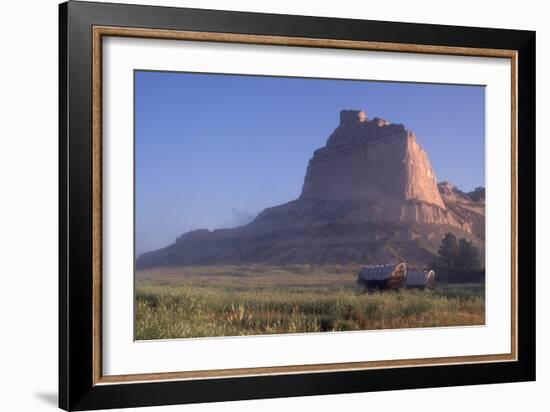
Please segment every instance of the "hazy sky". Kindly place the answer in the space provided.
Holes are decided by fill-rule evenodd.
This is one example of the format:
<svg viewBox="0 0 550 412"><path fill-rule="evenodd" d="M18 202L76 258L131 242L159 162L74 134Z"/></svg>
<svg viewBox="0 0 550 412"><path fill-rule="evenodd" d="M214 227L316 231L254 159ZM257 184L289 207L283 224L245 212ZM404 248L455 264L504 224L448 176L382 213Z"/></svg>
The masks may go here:
<svg viewBox="0 0 550 412"><path fill-rule="evenodd" d="M136 248L138 254L171 244L180 234L193 229L231 227L246 223L263 209L295 199L300 193L308 162L316 148L322 147L339 122L339 112L343 109L363 109L370 119L377 116L394 123L402 123L415 132L419 143L427 151L439 181L449 180L466 192L484 184L485 128L484 87L337 80L135 71Z"/></svg>

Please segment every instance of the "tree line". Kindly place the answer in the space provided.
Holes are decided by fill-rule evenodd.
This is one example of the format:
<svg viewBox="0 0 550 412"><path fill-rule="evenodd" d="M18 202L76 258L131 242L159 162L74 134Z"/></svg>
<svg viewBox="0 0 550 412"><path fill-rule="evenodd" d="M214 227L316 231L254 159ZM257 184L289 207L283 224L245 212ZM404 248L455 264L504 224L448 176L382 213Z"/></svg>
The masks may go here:
<svg viewBox="0 0 550 412"><path fill-rule="evenodd" d="M434 266L438 274L439 278L448 283L484 282L485 276L485 271L483 262L479 248L475 246L472 242L464 238L457 239L452 233L447 233L442 240Z"/></svg>

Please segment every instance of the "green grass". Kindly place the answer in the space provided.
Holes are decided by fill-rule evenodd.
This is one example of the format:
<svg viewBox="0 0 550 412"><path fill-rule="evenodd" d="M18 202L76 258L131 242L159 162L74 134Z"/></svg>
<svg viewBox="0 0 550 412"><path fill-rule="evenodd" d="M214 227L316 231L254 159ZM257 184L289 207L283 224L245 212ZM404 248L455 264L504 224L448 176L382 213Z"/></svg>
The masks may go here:
<svg viewBox="0 0 550 412"><path fill-rule="evenodd" d="M355 283L357 268L337 266L312 267L307 265L299 266L274 267L251 265L247 266L189 267L138 272L136 284L136 338L140 340L178 338L358 330L469 325L484 325L484 289L482 285L451 285L438 287L432 291L404 290L392 292L365 294Z"/></svg>

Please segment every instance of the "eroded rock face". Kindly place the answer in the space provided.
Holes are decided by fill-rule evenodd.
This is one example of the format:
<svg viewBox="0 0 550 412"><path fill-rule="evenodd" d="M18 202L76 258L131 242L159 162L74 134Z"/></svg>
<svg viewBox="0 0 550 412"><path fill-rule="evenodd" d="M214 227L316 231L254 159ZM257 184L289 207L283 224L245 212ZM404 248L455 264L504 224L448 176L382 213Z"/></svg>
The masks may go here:
<svg viewBox="0 0 550 412"><path fill-rule="evenodd" d="M462 192L453 184L445 181L438 184L439 191L447 207L447 209L457 222L461 222L464 230L480 239L485 239L485 188L478 188L472 192L468 193Z"/></svg>
<svg viewBox="0 0 550 412"><path fill-rule="evenodd" d="M383 119L375 118L369 121L364 111L346 110L341 112L339 125L329 138L325 147L316 150L309 163L303 189L300 197L304 199L337 200L364 199L381 206L401 204L407 201L416 201L428 203L446 209L438 191L436 177L425 151L419 146L413 133L400 124L392 124Z"/></svg>
<svg viewBox="0 0 550 412"><path fill-rule="evenodd" d="M189 232L179 237L174 244L160 250L144 254L137 261L138 268L159 266L209 264L267 263L274 264L301 263L319 264L324 263L386 263L406 260L411 263L431 263L443 236L448 232L470 239L482 247L485 230L484 188L480 188L470 194L463 193L448 182L438 184L427 154L419 145L415 135L400 124L393 124L381 118L368 119L365 111L345 110L340 113L340 123L328 139L325 146L315 151L309 163L301 194L296 200L264 210L249 224L232 229L202 230Z"/></svg>

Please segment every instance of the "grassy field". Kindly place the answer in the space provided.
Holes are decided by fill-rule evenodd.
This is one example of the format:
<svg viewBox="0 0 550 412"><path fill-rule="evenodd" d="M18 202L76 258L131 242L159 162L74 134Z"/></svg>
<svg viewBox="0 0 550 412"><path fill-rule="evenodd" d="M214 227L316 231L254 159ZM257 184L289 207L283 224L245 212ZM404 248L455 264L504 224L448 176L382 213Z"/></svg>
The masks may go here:
<svg viewBox="0 0 550 412"><path fill-rule="evenodd" d="M137 340L222 336L292 333L470 325L481 325L485 323L484 285L440 285L431 291L410 290L365 294L356 283L357 266L316 266L302 265L278 267L248 265L244 266L212 266L168 268L136 272L136 320L135 331Z"/></svg>

